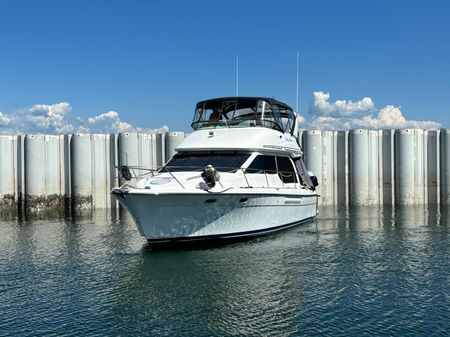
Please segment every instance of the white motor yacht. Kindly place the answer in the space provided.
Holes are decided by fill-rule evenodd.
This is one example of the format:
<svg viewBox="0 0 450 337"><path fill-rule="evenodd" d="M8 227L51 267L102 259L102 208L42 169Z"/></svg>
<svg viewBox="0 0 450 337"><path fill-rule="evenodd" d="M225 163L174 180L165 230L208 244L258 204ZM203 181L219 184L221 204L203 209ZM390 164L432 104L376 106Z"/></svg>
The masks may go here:
<svg viewBox="0 0 450 337"><path fill-rule="evenodd" d="M151 243L171 243L201 240L242 238L268 233L291 227L312 219L317 215L317 179L308 172L302 159L302 152L297 139L297 116L289 106L272 98L256 97L229 97L206 100L197 103L192 126L195 131L185 138L175 149L176 153L161 169L150 170L148 174L137 179L131 173L139 168L123 166L119 169L124 184L111 191L131 214L140 232Z"/></svg>

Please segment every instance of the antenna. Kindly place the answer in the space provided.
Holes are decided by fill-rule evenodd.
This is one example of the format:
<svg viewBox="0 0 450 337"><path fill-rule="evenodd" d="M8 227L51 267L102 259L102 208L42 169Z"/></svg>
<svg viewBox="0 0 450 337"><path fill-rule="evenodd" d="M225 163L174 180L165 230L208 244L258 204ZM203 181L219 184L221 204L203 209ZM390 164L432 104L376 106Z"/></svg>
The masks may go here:
<svg viewBox="0 0 450 337"><path fill-rule="evenodd" d="M296 111L298 114L299 110L299 74L299 52L297 51L296 69Z"/></svg>
<svg viewBox="0 0 450 337"><path fill-rule="evenodd" d="M237 55L236 57L236 96L239 96L239 67L239 59Z"/></svg>

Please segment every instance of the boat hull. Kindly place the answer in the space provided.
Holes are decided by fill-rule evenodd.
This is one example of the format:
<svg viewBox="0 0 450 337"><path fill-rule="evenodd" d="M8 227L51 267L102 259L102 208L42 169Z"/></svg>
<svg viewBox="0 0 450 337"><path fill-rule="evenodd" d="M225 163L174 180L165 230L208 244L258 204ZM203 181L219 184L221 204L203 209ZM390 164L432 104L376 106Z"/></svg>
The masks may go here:
<svg viewBox="0 0 450 337"><path fill-rule="evenodd" d="M241 194L186 193L150 194L116 193L119 200L130 212L141 234L151 243L182 241L193 241L230 238L249 237L265 234L294 226L315 217L317 213L317 195L273 194Z"/></svg>

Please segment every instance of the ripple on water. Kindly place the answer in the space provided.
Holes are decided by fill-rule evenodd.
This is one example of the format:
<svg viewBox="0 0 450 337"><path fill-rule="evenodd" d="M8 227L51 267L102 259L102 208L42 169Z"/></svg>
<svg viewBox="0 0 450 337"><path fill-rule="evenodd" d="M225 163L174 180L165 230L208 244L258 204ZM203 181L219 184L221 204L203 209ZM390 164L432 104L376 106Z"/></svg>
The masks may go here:
<svg viewBox="0 0 450 337"><path fill-rule="evenodd" d="M284 336L411 335L445 335L450 329L449 214L445 211L404 208L400 210L363 208L350 210L337 210L323 208L319 220L281 233L237 244L211 249L167 251L155 252L142 248L144 243L128 216L119 217L105 212L77 215L70 218L9 218L0 223L0 336L133 336L137 335L180 336Z"/></svg>

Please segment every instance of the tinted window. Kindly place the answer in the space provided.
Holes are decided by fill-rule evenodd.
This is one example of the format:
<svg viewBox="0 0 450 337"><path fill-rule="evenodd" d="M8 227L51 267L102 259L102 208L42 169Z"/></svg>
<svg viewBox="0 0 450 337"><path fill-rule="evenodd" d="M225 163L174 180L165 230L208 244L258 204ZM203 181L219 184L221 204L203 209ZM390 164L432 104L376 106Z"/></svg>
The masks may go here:
<svg viewBox="0 0 450 337"><path fill-rule="evenodd" d="M273 104L263 99L249 98L231 98L227 99L215 99L197 103L193 121L191 125L195 130L203 128L232 127L247 127L256 125L274 129L284 132L292 132L293 126L293 115L292 110L283 105Z"/></svg>
<svg viewBox="0 0 450 337"><path fill-rule="evenodd" d="M233 116L233 119L255 119L256 104L256 100L245 99L241 99L239 100L238 100L236 109Z"/></svg>
<svg viewBox="0 0 450 337"><path fill-rule="evenodd" d="M292 129L294 120L294 116L292 112L292 111L284 107L280 107L280 115L283 126L285 132L289 132L293 131Z"/></svg>
<svg viewBox="0 0 450 337"><path fill-rule="evenodd" d="M288 109L287 111L288 119L288 130L286 131L292 132L294 131L295 121L295 117L292 111L293 110Z"/></svg>
<svg viewBox="0 0 450 337"><path fill-rule="evenodd" d="M285 157L277 157L278 171L280 173L278 173L281 179L284 183L292 183L297 182L296 176L295 174L295 170L289 158Z"/></svg>
<svg viewBox="0 0 450 337"><path fill-rule="evenodd" d="M279 127L281 131L284 131L285 127L283 124L280 114L280 107L276 105L274 105L273 108L273 112L275 120Z"/></svg>
<svg viewBox="0 0 450 337"><path fill-rule="evenodd" d="M203 113L201 117L201 120L208 121L216 121L220 119L221 117L222 106L223 102L221 101L209 101L211 102L206 102L204 108Z"/></svg>
<svg viewBox="0 0 450 337"><path fill-rule="evenodd" d="M246 171L248 173L260 173L265 171L267 173L276 173L276 168L275 157L273 156L267 156L259 155L251 163Z"/></svg>
<svg viewBox="0 0 450 337"><path fill-rule="evenodd" d="M167 172L167 170L171 172L184 171L202 171L206 165L211 165L219 171L224 171L231 172L241 167L241 166L248 158L250 154L235 154L231 153L227 154L210 153L206 154L177 154L158 172Z"/></svg>
<svg viewBox="0 0 450 337"><path fill-rule="evenodd" d="M257 125L261 125L268 128L272 128L281 131L281 127L279 126L275 120L274 113L272 105L269 102L261 100L258 102L258 106L256 114L256 123Z"/></svg>
<svg viewBox="0 0 450 337"><path fill-rule="evenodd" d="M225 117L226 121L227 120L231 119L235 111L237 101L235 100L225 100L224 103L223 108L223 112L222 112Z"/></svg>

